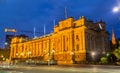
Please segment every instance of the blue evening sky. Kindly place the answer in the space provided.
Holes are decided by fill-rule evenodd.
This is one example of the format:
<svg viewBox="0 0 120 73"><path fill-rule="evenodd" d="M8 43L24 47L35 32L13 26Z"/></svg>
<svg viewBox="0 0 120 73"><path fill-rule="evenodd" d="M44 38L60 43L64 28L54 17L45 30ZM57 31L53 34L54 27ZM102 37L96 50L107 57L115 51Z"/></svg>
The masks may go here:
<svg viewBox="0 0 120 73"><path fill-rule="evenodd" d="M5 33L4 30L6 28L13 28L17 30L17 34L25 34L31 36L29 37L33 37L33 33L26 33L21 31L29 31L33 32L34 27L36 28L36 32L40 32L40 34L35 34L38 36L44 35L43 34L43 29L44 23L46 26L46 33L49 33L53 31L53 25L54 27L53 21L55 18L56 24L61 20L65 19L64 14L64 9L66 6L67 10L68 17L72 17L71 16L76 20L77 18L78 20L80 16L84 16L88 19L90 19L94 21L98 21L102 19L102 20L106 22L107 30L108 31L109 31L111 37L111 32L114 27L115 35L117 38L120 37L119 33L120 29L120 12L114 13L112 11L113 7L118 6L120 5L120 1L118 0L0 0L0 47L2 47L4 46L5 38L6 34L14 34L12 33Z"/></svg>

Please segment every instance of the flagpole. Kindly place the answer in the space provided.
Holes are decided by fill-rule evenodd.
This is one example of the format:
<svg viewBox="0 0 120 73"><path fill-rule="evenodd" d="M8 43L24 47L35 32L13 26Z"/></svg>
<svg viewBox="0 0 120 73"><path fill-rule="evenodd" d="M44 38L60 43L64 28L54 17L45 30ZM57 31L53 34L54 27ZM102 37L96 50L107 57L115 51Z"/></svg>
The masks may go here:
<svg viewBox="0 0 120 73"><path fill-rule="evenodd" d="M67 8L65 6L65 19L67 19Z"/></svg>
<svg viewBox="0 0 120 73"><path fill-rule="evenodd" d="M53 21L54 26L55 28L55 18Z"/></svg>
<svg viewBox="0 0 120 73"><path fill-rule="evenodd" d="M36 30L34 26L34 37L35 39L35 34Z"/></svg>
<svg viewBox="0 0 120 73"><path fill-rule="evenodd" d="M44 37L46 33L46 27L44 23Z"/></svg>

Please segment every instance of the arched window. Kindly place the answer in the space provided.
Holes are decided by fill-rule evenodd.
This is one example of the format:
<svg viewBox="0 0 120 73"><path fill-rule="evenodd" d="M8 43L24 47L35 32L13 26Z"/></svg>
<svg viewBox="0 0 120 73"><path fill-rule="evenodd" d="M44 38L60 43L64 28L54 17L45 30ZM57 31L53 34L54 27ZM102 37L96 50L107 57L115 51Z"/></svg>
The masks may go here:
<svg viewBox="0 0 120 73"><path fill-rule="evenodd" d="M79 41L79 37L80 36L76 35L76 40Z"/></svg>

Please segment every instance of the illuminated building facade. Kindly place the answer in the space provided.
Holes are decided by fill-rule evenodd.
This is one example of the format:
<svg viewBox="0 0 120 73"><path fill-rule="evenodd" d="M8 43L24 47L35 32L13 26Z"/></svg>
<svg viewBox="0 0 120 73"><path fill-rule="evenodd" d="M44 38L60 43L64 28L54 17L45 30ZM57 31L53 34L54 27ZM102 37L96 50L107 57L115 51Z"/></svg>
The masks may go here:
<svg viewBox="0 0 120 73"><path fill-rule="evenodd" d="M54 32L44 36L37 38L29 39L25 39L22 37L14 37L12 40L10 47L10 61L12 61L16 59L26 59L30 58L35 60L36 61L42 61L40 60L48 61L54 59L59 63L57 64L68 64L82 62L86 61L86 53L90 53L94 51L95 52L104 52L109 51L110 47L109 42L109 35L106 31L106 27L104 22L100 21L100 22L93 23L93 22L88 20L83 16L77 20L75 20L71 17L64 20L61 20L54 28Z"/></svg>

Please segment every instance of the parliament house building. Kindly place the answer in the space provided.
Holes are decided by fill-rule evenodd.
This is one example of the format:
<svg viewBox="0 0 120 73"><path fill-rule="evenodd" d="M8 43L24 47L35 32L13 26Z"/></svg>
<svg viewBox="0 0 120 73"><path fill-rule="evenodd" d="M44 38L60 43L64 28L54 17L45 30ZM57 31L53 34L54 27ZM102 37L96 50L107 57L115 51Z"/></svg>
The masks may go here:
<svg viewBox="0 0 120 73"><path fill-rule="evenodd" d="M77 20L75 20L71 17L68 18L64 20L59 21L59 22L55 27L54 25L54 30L52 33L41 36L36 38L32 38L30 39L26 37L18 36L13 37L11 41L10 48L10 56L9 58L10 62L15 62L26 61L29 59L34 62L46 62L54 60L57 61L58 64L71 64L76 63L83 62L87 61L87 56L92 56L91 58L96 56L98 54L103 54L109 51L110 49L109 38L109 34L106 30L106 27L105 22L101 21L97 22L95 22L88 20L83 16L82 16ZM86 54L90 53L89 54L89 55Z"/></svg>

